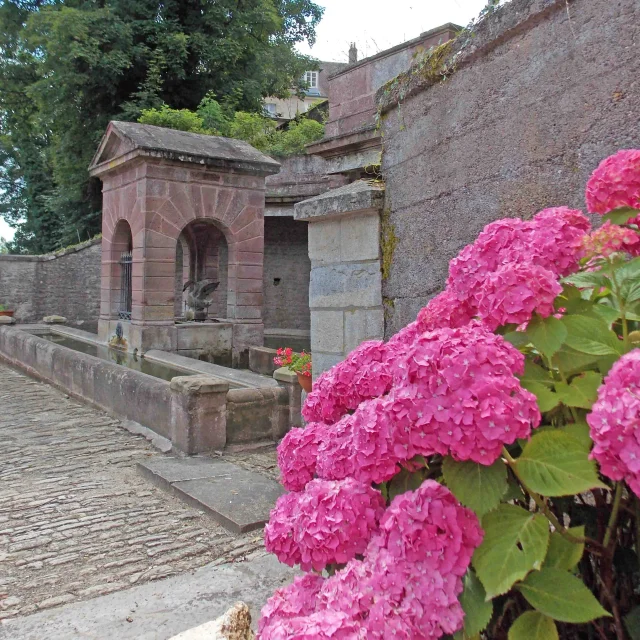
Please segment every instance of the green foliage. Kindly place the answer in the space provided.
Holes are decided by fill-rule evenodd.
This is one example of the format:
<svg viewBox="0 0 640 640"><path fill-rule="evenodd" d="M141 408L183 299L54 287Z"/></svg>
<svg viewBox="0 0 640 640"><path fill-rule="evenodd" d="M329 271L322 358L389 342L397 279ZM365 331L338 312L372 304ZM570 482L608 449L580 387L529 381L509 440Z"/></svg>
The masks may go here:
<svg viewBox="0 0 640 640"><path fill-rule="evenodd" d="M311 0L222 0L191 3L169 0L160 4L139 0L107 0L97 3L66 0L28 3L17 0L8 0L0 5L0 215L18 228L11 250L43 253L95 234L100 229L101 187L99 180L90 180L86 171L109 119L137 120L145 110L147 119L173 118L162 105L193 111L198 107L203 129L221 133L226 120L235 111L260 112L264 95L284 96L301 88L302 73L318 64L294 51L294 44L307 39L312 44L322 9ZM178 122L183 128L194 124L184 112ZM212 104L213 96L224 96L221 105Z"/></svg>
<svg viewBox="0 0 640 640"><path fill-rule="evenodd" d="M500 460L496 461L492 466L481 465L470 461L456 462L450 457L446 457L442 467L444 479L448 487L462 504L470 508L480 517L497 507L507 490L507 466Z"/></svg>
<svg viewBox="0 0 640 640"><path fill-rule="evenodd" d="M537 493L552 497L570 495L596 488L608 488L598 478L595 463L588 458L588 451L572 436L559 430L550 429L535 435L527 444L515 464L518 476L525 486Z"/></svg>
<svg viewBox="0 0 640 640"><path fill-rule="evenodd" d="M520 616L509 630L508 636L508 640L558 640L559 637L556 625L552 619L536 611L527 611Z"/></svg>
<svg viewBox="0 0 640 640"><path fill-rule="evenodd" d="M579 541L584 540L585 530L583 526L568 529L568 533L578 541L574 541L566 538L557 531L552 532L550 539L549 548L545 559L544 566L567 570L572 570L577 566L583 555L585 546L584 542Z"/></svg>
<svg viewBox="0 0 640 640"><path fill-rule="evenodd" d="M464 577L464 582L463 591L459 597L460 603L465 614L463 633L456 634L456 640L460 638L470 638L481 632L486 627L490 620L493 612L493 604L491 600L487 601L486 597L486 593L481 583L471 568Z"/></svg>
<svg viewBox="0 0 640 640"><path fill-rule="evenodd" d="M244 140L262 152L276 156L285 156L298 153L303 153L307 145L321 138L324 134L324 126L316 121L303 117L291 122L287 129L278 129L276 121L264 115L239 111L231 114L209 93L202 101L195 112L185 109L172 109L166 105L156 108L144 110L138 121L144 124L148 124L201 134L218 135Z"/></svg>
<svg viewBox="0 0 640 640"><path fill-rule="evenodd" d="M503 594L510 590L515 582L525 577L531 570L540 568L546 555L549 537L548 522L544 515L532 513L516 505L502 504L482 518L482 524L485 534L482 544L477 548L473 557L474 568L487 593L488 599Z"/></svg>
<svg viewBox="0 0 640 640"><path fill-rule="evenodd" d="M159 108L144 109L138 121L141 123L174 129L182 131L197 133L209 133L205 127L203 118L197 113L186 109L171 109L167 105L163 105Z"/></svg>
<svg viewBox="0 0 640 640"><path fill-rule="evenodd" d="M525 580L518 585L519 590L530 604L542 613L558 621L573 623L585 623L597 618L610 615L602 607L580 579L561 569L553 567L549 567L530 573Z"/></svg>

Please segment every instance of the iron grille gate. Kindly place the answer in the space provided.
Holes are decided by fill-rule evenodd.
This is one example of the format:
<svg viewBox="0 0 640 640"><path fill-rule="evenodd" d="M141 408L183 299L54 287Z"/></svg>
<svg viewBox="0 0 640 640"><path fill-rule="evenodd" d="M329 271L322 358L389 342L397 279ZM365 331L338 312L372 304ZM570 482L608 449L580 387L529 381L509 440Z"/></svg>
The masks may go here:
<svg viewBox="0 0 640 640"><path fill-rule="evenodd" d="M123 319L130 320L132 307L132 252L126 252L121 254L120 262L121 270L120 299L118 318Z"/></svg>

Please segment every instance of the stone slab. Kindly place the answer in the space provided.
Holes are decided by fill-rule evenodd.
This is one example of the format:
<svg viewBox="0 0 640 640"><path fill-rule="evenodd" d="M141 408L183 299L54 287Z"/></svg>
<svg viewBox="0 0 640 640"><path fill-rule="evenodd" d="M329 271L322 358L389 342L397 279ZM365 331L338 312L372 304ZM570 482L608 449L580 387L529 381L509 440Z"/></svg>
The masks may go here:
<svg viewBox="0 0 640 640"><path fill-rule="evenodd" d="M157 458L137 464L139 471L157 485L176 494L194 507L208 511L216 521L234 533L241 533L261 528L268 521L270 512L279 496L285 492L280 484L271 479L229 463L213 459L201 458L195 463L190 458Z"/></svg>
<svg viewBox="0 0 640 640"><path fill-rule="evenodd" d="M242 600L249 605L255 627L261 608L274 590L291 581L297 572L278 562L275 556L260 554L242 563L210 564L198 570L86 601L70 604L24 617L0 621L0 640L7 640L101 640L166 640L177 634L218 617L237 601Z"/></svg>

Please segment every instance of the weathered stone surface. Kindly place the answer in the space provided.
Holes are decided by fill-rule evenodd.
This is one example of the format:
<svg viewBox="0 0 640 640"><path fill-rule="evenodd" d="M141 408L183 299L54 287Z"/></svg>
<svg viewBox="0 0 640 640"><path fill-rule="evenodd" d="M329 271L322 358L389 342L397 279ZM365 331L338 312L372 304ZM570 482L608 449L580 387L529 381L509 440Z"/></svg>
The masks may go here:
<svg viewBox="0 0 640 640"><path fill-rule="evenodd" d="M313 366L314 376L318 371L316 363L316 355L320 352L328 352L338 354L343 354L344 350L344 312L341 310L316 310L312 312L311 321L311 349L313 356Z"/></svg>
<svg viewBox="0 0 640 640"><path fill-rule="evenodd" d="M67 323L67 318L63 316L57 315L48 315L41 320L46 324L63 324Z"/></svg>
<svg viewBox="0 0 640 640"><path fill-rule="evenodd" d="M159 579L159 571L154 581L88 601L71 603L62 607L4 621L0 626L0 640L85 640L89 638L127 640L167 640L176 634L208 621L224 613L239 598L249 605L254 621L258 619L261 607L276 589L290 582L296 574L294 570L278 562L274 555L252 550L246 541L261 537L254 534L238 538L237 548L219 559L194 571Z"/></svg>
<svg viewBox="0 0 640 640"><path fill-rule="evenodd" d="M345 354L349 353L366 340L380 340L384 339L384 312L381 306L377 309L369 310L346 310L344 313L344 346Z"/></svg>
<svg viewBox="0 0 640 640"><path fill-rule="evenodd" d="M262 440L268 440L275 441L283 437L290 427L289 420L289 395L286 390L278 386L270 388L242 389L230 390L226 397L227 421L226 426L227 444L246 444Z"/></svg>
<svg viewBox="0 0 640 640"><path fill-rule="evenodd" d="M314 266L312 270L309 291L309 303L311 309L324 308L344 309L349 308L375 307L382 305L382 281L379 260L370 262L342 263L323 266Z"/></svg>
<svg viewBox="0 0 640 640"><path fill-rule="evenodd" d="M382 208L384 201L384 186L379 184L373 184L360 180L298 203L294 207L295 212L294 216L296 220L311 220L359 211L371 210L376 211Z"/></svg>
<svg viewBox="0 0 640 640"><path fill-rule="evenodd" d="M93 601L84 608L81 601L115 591L129 590L131 586L186 572L188 580L192 580L192 570L211 562L242 558L263 548L258 536L231 536L208 516L159 490L135 471L137 460L150 461L156 454L152 446L141 437L128 433L119 421L64 396L57 391L0 364L2 380L0 387L0 536L0 614L7 619L0 622L0 639L37 638L75 640L84 637L126 637L113 629L115 625L131 626L124 618L137 614L136 597L111 595L112 602L122 602L122 609ZM219 586L221 601L219 608L202 611L199 618L184 614L181 627L168 625L165 638L221 613L239 596L246 600L245 591L225 600ZM130 637L160 638L158 627L147 619L148 629ZM73 611L84 611L73 623L59 611L66 601ZM79 632L94 624L107 623L108 632ZM196 466L185 459L190 478L197 477ZM23 616L45 608L34 621ZM242 577L235 575L235 583L247 586ZM42 627L31 625L42 619ZM170 615L180 617L174 608ZM254 606L263 604L250 599Z"/></svg>
<svg viewBox="0 0 640 640"><path fill-rule="evenodd" d="M54 309L63 316L67 317L75 324L82 325L92 331L96 330L100 301L100 238L53 254L34 256L10 255L0 255L0 300L15 310L17 322L35 322L42 318L44 314Z"/></svg>
<svg viewBox="0 0 640 640"><path fill-rule="evenodd" d="M637 124L640 120L640 86L637 81L637 43L640 38L640 4L635 0L575 0L568 5L564 0L512 0L481 22L470 39L463 35L457 46L467 45L455 62L457 71L430 87L419 86L419 74L415 74L416 86L398 84L403 99L400 110L381 102L383 108L390 108L383 121L384 141L383 169L391 214L390 219L399 241L391 262L390 277L384 283L384 296L394 301L386 329L387 336L413 320L418 309L444 286L449 261L465 245L473 241L488 222L508 216L529 216L546 207L564 205L584 209L584 187L589 176L602 159L620 149L638 147Z"/></svg>
<svg viewBox="0 0 640 640"><path fill-rule="evenodd" d="M187 394L200 395L214 393L226 393L229 389L229 383L221 379L205 375L192 375L190 376L184 376L176 377L171 380L170 386L171 390L181 394Z"/></svg>
<svg viewBox="0 0 640 640"><path fill-rule="evenodd" d="M0 325L2 324L7 325L11 325L16 323L16 321L14 317L6 316L0 316Z"/></svg>
<svg viewBox="0 0 640 640"><path fill-rule="evenodd" d="M258 374L271 376L278 367L274 362L274 359L277 355L277 350L265 347L254 346L249 348L249 369Z"/></svg>
<svg viewBox="0 0 640 640"><path fill-rule="evenodd" d="M254 640L254 635L251 629L251 615L248 606L242 602L237 603L223 615L214 621L198 626L175 636L170 640Z"/></svg>
<svg viewBox="0 0 640 640"><path fill-rule="evenodd" d="M158 485L179 495L189 503L208 512L221 524L232 532L239 533L253 530L262 527L268 520L270 511L278 498L283 492L283 488L276 482L264 476L220 460L210 460L187 466L183 465L183 459L167 458L138 463L139 471ZM183 479L195 468L195 475L192 479ZM205 477L207 465L209 469L209 475Z"/></svg>

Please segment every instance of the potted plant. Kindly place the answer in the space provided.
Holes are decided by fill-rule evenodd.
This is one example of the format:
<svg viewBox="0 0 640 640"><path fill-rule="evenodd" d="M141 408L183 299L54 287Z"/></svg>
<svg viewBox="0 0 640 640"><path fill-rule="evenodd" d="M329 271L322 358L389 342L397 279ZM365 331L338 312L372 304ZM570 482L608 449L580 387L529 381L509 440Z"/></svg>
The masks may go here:
<svg viewBox="0 0 640 640"><path fill-rule="evenodd" d="M10 310L4 305L0 304L0 316L4 316L13 317L14 313L14 310Z"/></svg>
<svg viewBox="0 0 640 640"><path fill-rule="evenodd" d="M310 353L306 353L304 350L300 353L295 353L291 347L277 349L277 355L274 359L274 363L279 366L284 367L297 374L298 380L301 386L306 392L310 392L312 388L312 357Z"/></svg>

